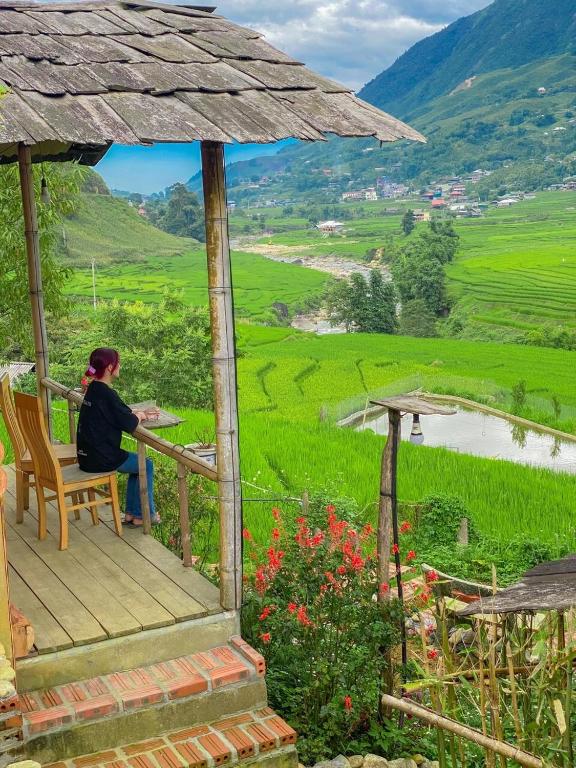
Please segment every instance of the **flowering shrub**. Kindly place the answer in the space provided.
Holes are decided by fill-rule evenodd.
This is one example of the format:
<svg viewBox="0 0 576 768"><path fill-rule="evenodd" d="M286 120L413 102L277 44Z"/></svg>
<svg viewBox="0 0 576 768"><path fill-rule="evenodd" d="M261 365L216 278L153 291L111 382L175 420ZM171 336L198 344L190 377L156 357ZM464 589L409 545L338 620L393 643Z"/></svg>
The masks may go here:
<svg viewBox="0 0 576 768"><path fill-rule="evenodd" d="M300 759L307 764L345 750L349 752L351 743L360 741L374 729L377 720L380 686L385 667L386 650L398 641L398 629L402 614L396 600L391 600L383 608L376 603L377 590L387 591L388 584L378 585L376 579L376 547L375 532L370 524L358 528L339 517L333 504L327 504L324 510L324 522L320 525L316 514L314 527L305 516L286 524L279 509L272 510L270 544L261 548L255 544L249 531L244 530L245 550L250 560L245 579L245 603L242 615L243 636L265 656L268 669L267 678L270 703L298 730Z"/></svg>

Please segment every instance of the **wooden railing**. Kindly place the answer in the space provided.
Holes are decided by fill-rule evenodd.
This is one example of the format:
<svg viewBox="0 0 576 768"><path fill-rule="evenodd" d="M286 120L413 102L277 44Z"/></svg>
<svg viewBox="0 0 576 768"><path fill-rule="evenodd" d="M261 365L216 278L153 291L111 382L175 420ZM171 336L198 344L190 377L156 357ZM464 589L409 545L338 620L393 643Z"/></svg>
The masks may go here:
<svg viewBox="0 0 576 768"><path fill-rule="evenodd" d="M179 520L183 553L183 564L190 567L193 563L190 545L190 535L186 473L190 471L215 482L217 481L217 471L213 465L199 457L185 446L173 443L139 425L132 434L137 441L172 459L177 462L178 474ZM67 387L45 376L41 382L44 387L52 393L62 398L68 402L68 413L70 436L70 441L75 442L76 436L75 412L83 403L83 393ZM143 525L143 533L148 534L151 529L150 513L147 502L148 495L146 472L141 470L139 479L141 497L145 503L142 503Z"/></svg>

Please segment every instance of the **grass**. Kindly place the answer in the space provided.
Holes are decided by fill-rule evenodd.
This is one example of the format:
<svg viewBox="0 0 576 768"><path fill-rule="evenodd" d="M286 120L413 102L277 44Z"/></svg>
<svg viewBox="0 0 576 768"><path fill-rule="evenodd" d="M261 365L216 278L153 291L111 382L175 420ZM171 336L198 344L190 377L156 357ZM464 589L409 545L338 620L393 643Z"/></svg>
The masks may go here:
<svg viewBox="0 0 576 768"><path fill-rule="evenodd" d="M91 194L83 194L79 208L73 217L67 219L64 224L63 257L75 266L88 268L93 257L98 266L111 263L141 262L150 257L157 258L168 258L181 255L198 245L196 241L171 235L151 226L127 201L107 195Z"/></svg>
<svg viewBox="0 0 576 768"><path fill-rule="evenodd" d="M169 235L152 226L124 201L101 195L86 195L78 216L66 222L67 258L76 268L69 285L69 293L87 300L92 298L92 279L90 257L96 261L96 292L99 300L114 298L130 301L158 302L168 288L181 291L185 302L194 305L205 305L207 301L207 276L205 251L197 242ZM257 320L275 320L272 305L278 301L293 310L322 293L327 278L324 274L292 264L277 263L253 254L233 252L234 292L237 316Z"/></svg>

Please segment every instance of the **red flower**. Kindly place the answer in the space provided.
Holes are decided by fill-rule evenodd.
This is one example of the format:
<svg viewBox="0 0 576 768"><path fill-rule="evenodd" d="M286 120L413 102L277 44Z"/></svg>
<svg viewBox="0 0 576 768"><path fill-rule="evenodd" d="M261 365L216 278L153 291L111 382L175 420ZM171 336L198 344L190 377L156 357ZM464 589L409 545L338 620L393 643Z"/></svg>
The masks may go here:
<svg viewBox="0 0 576 768"><path fill-rule="evenodd" d="M320 592L323 593L327 591L328 587L328 585L326 584L321 584L320 587Z"/></svg>
<svg viewBox="0 0 576 768"><path fill-rule="evenodd" d="M288 612L292 614L296 612L297 608L297 607L296 603L293 602L289 602L291 603L288 603L287 608Z"/></svg>
<svg viewBox="0 0 576 768"><path fill-rule="evenodd" d="M304 604L298 608L296 619L304 626L311 626L312 622L309 618L307 614L307 608Z"/></svg>
<svg viewBox="0 0 576 768"><path fill-rule="evenodd" d="M410 531L412 527L410 523L407 521L403 521L400 527L400 533L406 533Z"/></svg>
<svg viewBox="0 0 576 768"><path fill-rule="evenodd" d="M380 594L385 594L389 592L390 588L388 583L381 583L379 587Z"/></svg>
<svg viewBox="0 0 576 768"><path fill-rule="evenodd" d="M301 525L306 523L306 518L304 517L298 517L295 522Z"/></svg>
<svg viewBox="0 0 576 768"><path fill-rule="evenodd" d="M345 710L349 711L353 708L352 699L350 695L346 695L344 698L344 702L343 702Z"/></svg>
<svg viewBox="0 0 576 768"><path fill-rule="evenodd" d="M438 657L438 653L437 649L433 648L432 648L428 650L427 654L427 658L430 660L434 660Z"/></svg>
<svg viewBox="0 0 576 768"><path fill-rule="evenodd" d="M271 638L271 634L268 632L267 632L260 635L260 638L264 644L268 644L270 642Z"/></svg>
<svg viewBox="0 0 576 768"><path fill-rule="evenodd" d="M342 575L346 574L346 567L343 565L341 565L336 569L338 574Z"/></svg>
<svg viewBox="0 0 576 768"><path fill-rule="evenodd" d="M275 507L273 508L272 509L272 513L274 520L279 521L280 519L281 511L279 508Z"/></svg>
<svg viewBox="0 0 576 768"><path fill-rule="evenodd" d="M326 507L326 512L329 514L334 514L336 510L336 507L332 504L328 504Z"/></svg>
<svg viewBox="0 0 576 768"><path fill-rule="evenodd" d="M371 524L367 523L362 529L361 538L365 538L371 535L374 531L374 529Z"/></svg>
<svg viewBox="0 0 576 768"><path fill-rule="evenodd" d="M266 606L263 610L259 617L259 620L262 621L266 619L270 614L272 612L273 606Z"/></svg>
<svg viewBox="0 0 576 768"><path fill-rule="evenodd" d="M434 570L433 570L426 572L425 579L427 583L431 583L437 581L439 578L438 573Z"/></svg>
<svg viewBox="0 0 576 768"><path fill-rule="evenodd" d="M394 554L398 554L400 550L398 544L394 543L392 547L392 553Z"/></svg>
<svg viewBox="0 0 576 768"><path fill-rule="evenodd" d="M278 540L280 537L280 532L278 528L274 528L272 531L272 537L274 540Z"/></svg>
<svg viewBox="0 0 576 768"><path fill-rule="evenodd" d="M242 532L242 535L244 539L250 541L253 539L252 535L248 529L246 528L244 528Z"/></svg>
<svg viewBox="0 0 576 768"><path fill-rule="evenodd" d="M362 569L364 565L364 561L362 557L358 554L354 554L350 560L351 567L356 571L358 571Z"/></svg>
<svg viewBox="0 0 576 768"><path fill-rule="evenodd" d="M414 550L410 550L407 554L406 557L406 561L408 562L416 558L416 554Z"/></svg>

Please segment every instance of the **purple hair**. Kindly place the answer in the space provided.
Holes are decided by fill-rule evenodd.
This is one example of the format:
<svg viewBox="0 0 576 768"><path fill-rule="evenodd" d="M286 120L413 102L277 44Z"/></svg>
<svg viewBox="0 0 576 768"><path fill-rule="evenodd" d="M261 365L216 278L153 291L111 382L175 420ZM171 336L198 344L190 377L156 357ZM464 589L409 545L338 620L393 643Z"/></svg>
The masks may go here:
<svg viewBox="0 0 576 768"><path fill-rule="evenodd" d="M112 371L116 368L119 362L120 358L118 351L111 348L97 348L90 354L89 365L85 373L85 375L95 379L102 379L108 366L112 366Z"/></svg>

